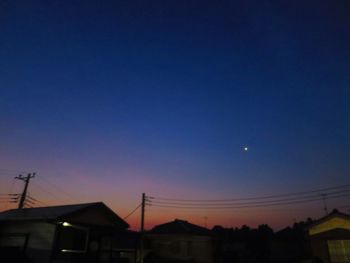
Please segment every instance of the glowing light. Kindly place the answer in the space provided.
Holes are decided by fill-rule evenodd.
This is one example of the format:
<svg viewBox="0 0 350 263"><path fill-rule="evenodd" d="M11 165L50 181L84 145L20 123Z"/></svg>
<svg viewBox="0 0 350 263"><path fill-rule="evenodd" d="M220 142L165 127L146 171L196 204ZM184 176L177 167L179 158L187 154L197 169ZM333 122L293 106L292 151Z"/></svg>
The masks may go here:
<svg viewBox="0 0 350 263"><path fill-rule="evenodd" d="M244 147L244 151L248 151L248 147Z"/></svg>
<svg viewBox="0 0 350 263"><path fill-rule="evenodd" d="M62 226L63 225L65 227L73 226L71 224L67 222L63 222Z"/></svg>

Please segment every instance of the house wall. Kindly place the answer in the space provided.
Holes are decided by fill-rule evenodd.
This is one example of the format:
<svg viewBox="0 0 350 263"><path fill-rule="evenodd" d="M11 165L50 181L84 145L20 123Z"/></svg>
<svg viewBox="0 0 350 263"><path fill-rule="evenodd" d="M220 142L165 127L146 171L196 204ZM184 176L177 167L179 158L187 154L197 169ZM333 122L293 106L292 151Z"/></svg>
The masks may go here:
<svg viewBox="0 0 350 263"><path fill-rule="evenodd" d="M345 229L338 229L340 228L313 235L309 237L312 254L314 257L318 257L322 259L324 263L333 263L330 259L328 244L327 242L330 240L350 240L350 231Z"/></svg>
<svg viewBox="0 0 350 263"><path fill-rule="evenodd" d="M215 262L215 243L211 237L200 236L182 235L152 235L147 237L150 241L150 248L156 256L163 258L173 259L188 260L192 259L196 263L211 263Z"/></svg>
<svg viewBox="0 0 350 263"><path fill-rule="evenodd" d="M197 238L191 240L192 244L192 254L195 261L195 262L202 263L210 263L215 262L214 257L214 241L210 238Z"/></svg>
<svg viewBox="0 0 350 263"><path fill-rule="evenodd" d="M44 222L19 222L13 223L2 223L0 226L0 237L1 241L0 246L13 246L10 236L15 235L22 234L28 236L28 240L27 245L25 249L25 255L31 260L35 263L44 263L49 262L55 233L56 225Z"/></svg>

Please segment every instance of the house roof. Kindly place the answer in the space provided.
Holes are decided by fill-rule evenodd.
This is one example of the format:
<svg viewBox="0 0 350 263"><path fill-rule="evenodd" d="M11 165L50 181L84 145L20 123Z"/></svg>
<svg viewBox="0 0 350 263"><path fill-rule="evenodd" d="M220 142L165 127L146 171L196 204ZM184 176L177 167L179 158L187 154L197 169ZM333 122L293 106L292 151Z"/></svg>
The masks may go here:
<svg viewBox="0 0 350 263"><path fill-rule="evenodd" d="M0 212L0 221L18 221L45 220L62 221L65 219L87 210L91 208L100 209L113 221L118 225L124 228L130 227L129 225L115 213L102 202L96 202L92 203L88 203L67 205L31 208L13 209L2 212Z"/></svg>
<svg viewBox="0 0 350 263"><path fill-rule="evenodd" d="M350 215L342 213L337 210L333 210L331 213L320 219L316 221L307 228L309 235L314 235L319 234L336 229L341 229L350 230Z"/></svg>
<svg viewBox="0 0 350 263"><path fill-rule="evenodd" d="M350 215L340 212L336 209L335 208L332 212L325 216L317 220L309 226L308 225L308 229L312 228L313 227L323 223L333 218L342 218L348 220L350 220Z"/></svg>
<svg viewBox="0 0 350 263"><path fill-rule="evenodd" d="M208 229L188 222L184 220L176 219L174 221L158 225L153 228L150 232L150 233L155 234L179 234L198 235L207 235L205 236L211 235L211 231Z"/></svg>

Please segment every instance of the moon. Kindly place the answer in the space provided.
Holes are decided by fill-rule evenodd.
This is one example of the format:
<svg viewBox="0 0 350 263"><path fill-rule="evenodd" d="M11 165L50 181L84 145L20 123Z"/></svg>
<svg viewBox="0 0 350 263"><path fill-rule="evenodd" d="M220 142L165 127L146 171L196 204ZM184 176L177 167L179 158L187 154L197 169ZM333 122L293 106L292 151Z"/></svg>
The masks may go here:
<svg viewBox="0 0 350 263"><path fill-rule="evenodd" d="M244 151L248 151L248 147L244 147L243 149Z"/></svg>

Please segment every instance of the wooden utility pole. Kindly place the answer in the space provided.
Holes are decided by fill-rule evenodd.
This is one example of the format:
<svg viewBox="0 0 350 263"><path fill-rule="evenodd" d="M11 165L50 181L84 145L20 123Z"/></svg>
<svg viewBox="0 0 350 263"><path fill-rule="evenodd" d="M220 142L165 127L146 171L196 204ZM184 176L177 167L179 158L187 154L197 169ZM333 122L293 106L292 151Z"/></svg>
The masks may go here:
<svg viewBox="0 0 350 263"><path fill-rule="evenodd" d="M20 175L14 178L20 180L21 180L25 182L25 185L21 196L19 202L18 209L22 209L24 206L27 194L28 184L29 186L30 179L35 177L35 173L31 174L32 173L28 173L26 177L24 177L21 175Z"/></svg>
<svg viewBox="0 0 350 263"><path fill-rule="evenodd" d="M144 231L144 224L145 208L145 203L146 199L145 197L145 193L143 193L142 196L141 211L141 233L145 232Z"/></svg>
<svg viewBox="0 0 350 263"><path fill-rule="evenodd" d="M145 212L146 196L144 192L142 195L141 212L141 225L140 229L141 235L140 252L140 263L143 263L144 261L143 255L144 251L144 222Z"/></svg>

